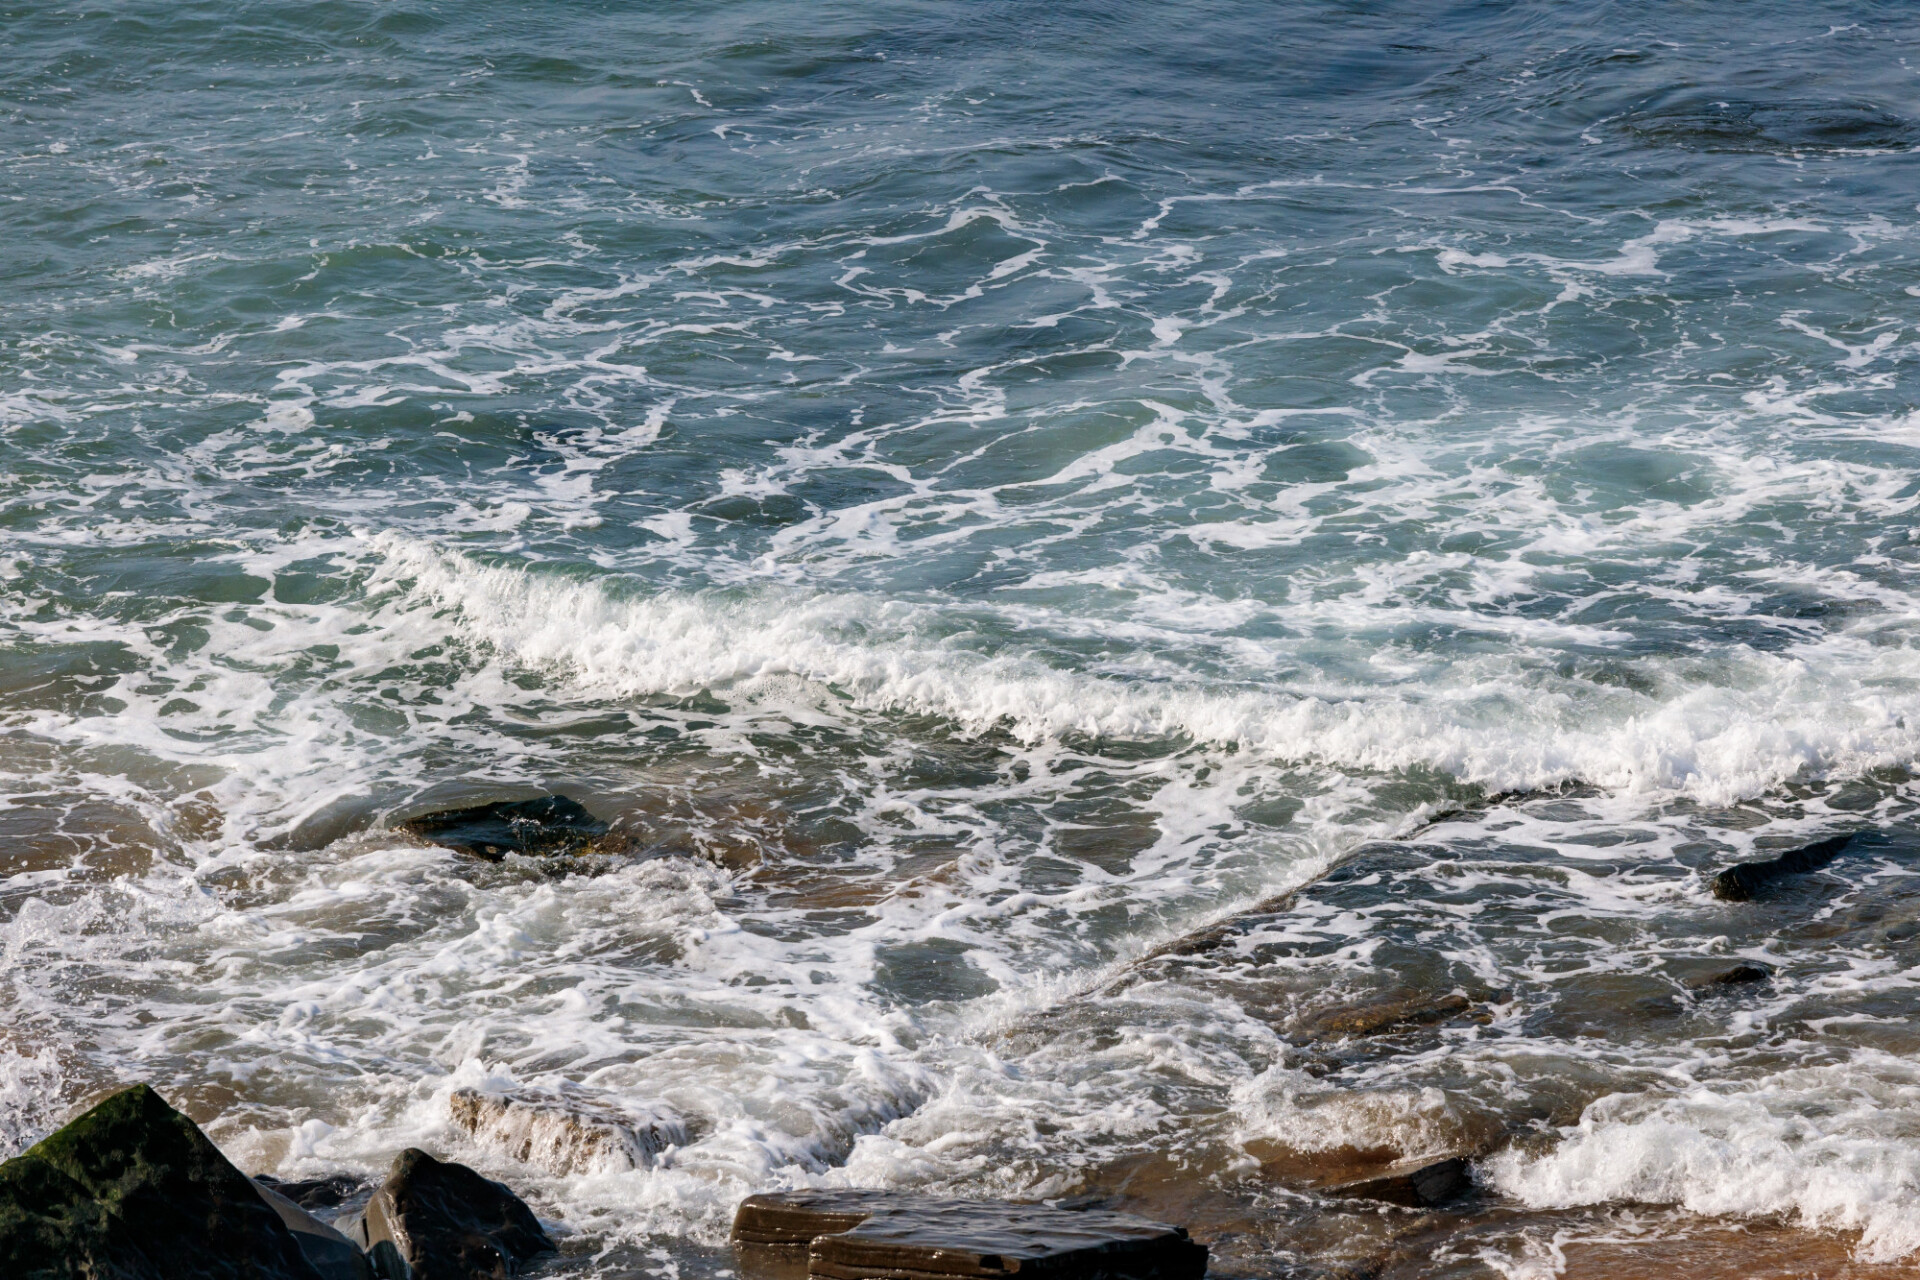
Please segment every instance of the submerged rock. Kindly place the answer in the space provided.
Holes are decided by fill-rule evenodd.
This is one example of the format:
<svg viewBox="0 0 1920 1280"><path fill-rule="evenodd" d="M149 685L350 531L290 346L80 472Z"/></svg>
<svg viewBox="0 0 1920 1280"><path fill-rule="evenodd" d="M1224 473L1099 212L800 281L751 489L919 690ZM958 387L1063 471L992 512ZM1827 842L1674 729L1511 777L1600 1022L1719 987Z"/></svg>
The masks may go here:
<svg viewBox="0 0 1920 1280"><path fill-rule="evenodd" d="M1741 963L1698 979L1689 984L1694 990L1709 991L1768 982L1772 976L1771 969L1756 964Z"/></svg>
<svg viewBox="0 0 1920 1280"><path fill-rule="evenodd" d="M0 1275L16 1280L333 1280L311 1266L293 1233L250 1178L230 1164L198 1127L143 1084L115 1093L21 1155L0 1165Z"/></svg>
<svg viewBox="0 0 1920 1280"><path fill-rule="evenodd" d="M1324 1194L1337 1197L1374 1200L1415 1208L1435 1206L1457 1198L1472 1186L1467 1160L1462 1157L1433 1158L1429 1156L1407 1160L1358 1178L1317 1187Z"/></svg>
<svg viewBox="0 0 1920 1280"><path fill-rule="evenodd" d="M615 1113L584 1100L546 1095L504 1096L461 1088L448 1098L451 1120L478 1140L518 1162L535 1165L557 1176L649 1168L661 1152L686 1140L685 1127L666 1117L652 1117L644 1121Z"/></svg>
<svg viewBox="0 0 1920 1280"><path fill-rule="evenodd" d="M388 1179L378 1188L363 1214L342 1224L349 1238L369 1255L377 1274L389 1280L505 1280L522 1272L529 1261L556 1248L530 1209L509 1189L460 1164L438 1161L425 1152L410 1147L397 1158Z"/></svg>
<svg viewBox="0 0 1920 1280"><path fill-rule="evenodd" d="M1299 1032L1312 1039L1361 1037L1446 1021L1475 1010L1474 1002L1460 991L1443 995L1417 994L1371 1003L1346 1006L1317 1013L1301 1019Z"/></svg>
<svg viewBox="0 0 1920 1280"><path fill-rule="evenodd" d="M1750 901L1779 879L1817 870L1832 862L1853 839L1853 832L1823 840L1782 854L1774 859L1737 864L1718 873L1711 882L1711 890L1715 897L1729 901Z"/></svg>
<svg viewBox="0 0 1920 1280"><path fill-rule="evenodd" d="M751 1196L737 1210L733 1237L747 1267L755 1251L792 1254L805 1242L808 1276L829 1280L880 1280L884 1277L996 1277L1020 1274L1059 1280L1199 1280L1205 1274L1207 1250L1180 1228L1121 1213L863 1191L807 1191Z"/></svg>
<svg viewBox="0 0 1920 1280"><path fill-rule="evenodd" d="M584 852L610 829L576 801L564 796L552 795L530 800L497 802L422 815L402 822L399 827L430 842L491 861L500 861L510 853L550 856Z"/></svg>

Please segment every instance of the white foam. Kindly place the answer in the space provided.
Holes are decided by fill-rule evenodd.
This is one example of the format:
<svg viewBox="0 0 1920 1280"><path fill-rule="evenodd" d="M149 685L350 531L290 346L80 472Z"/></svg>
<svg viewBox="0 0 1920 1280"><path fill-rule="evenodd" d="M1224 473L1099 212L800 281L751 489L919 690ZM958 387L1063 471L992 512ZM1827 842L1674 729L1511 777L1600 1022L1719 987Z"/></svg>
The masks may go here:
<svg viewBox="0 0 1920 1280"><path fill-rule="evenodd" d="M1544 1155L1506 1152L1487 1161L1486 1172L1496 1188L1534 1207L1561 1207L1627 1201L1678 1205L1696 1213L1726 1216L1791 1215L1809 1229L1859 1231L1859 1255L1881 1263L1920 1252L1920 1071L1905 1059L1859 1050L1847 1063L1790 1070L1743 1085L1697 1085L1674 1094L1613 1095L1589 1106L1577 1126Z"/></svg>
<svg viewBox="0 0 1920 1280"><path fill-rule="evenodd" d="M1289 694L1186 679L1141 657L1132 678L1054 669L1010 644L981 646L937 608L827 593L667 593L623 599L599 584L480 564L414 541L388 536L377 540L378 578L454 613L466 634L518 663L554 669L583 689L621 696L783 688L792 677L844 691L865 707L939 714L974 729L1004 725L1028 742L1072 733L1129 738L1180 737L1246 748L1277 758L1380 771L1430 766L1497 790L1539 788L1571 780L1635 792L1673 791L1718 800L1754 795L1791 778L1846 775L1908 762L1920 751L1920 654L1877 643L1873 626L1826 636L1778 653L1735 650L1708 660L1647 659L1640 666L1662 689L1654 696L1562 678L1511 658L1470 656L1441 662L1415 661L1421 680Z"/></svg>
<svg viewBox="0 0 1920 1280"><path fill-rule="evenodd" d="M10 1158L46 1135L66 1119L65 1104L69 1084L52 1048L30 1053L0 1042L0 1159Z"/></svg>

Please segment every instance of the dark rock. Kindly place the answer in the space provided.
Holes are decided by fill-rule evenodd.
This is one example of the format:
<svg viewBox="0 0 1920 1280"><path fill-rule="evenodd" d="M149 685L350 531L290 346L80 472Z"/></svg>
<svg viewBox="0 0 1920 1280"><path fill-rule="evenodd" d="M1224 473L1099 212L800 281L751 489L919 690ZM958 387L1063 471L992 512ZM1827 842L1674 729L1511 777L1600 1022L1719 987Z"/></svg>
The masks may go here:
<svg viewBox="0 0 1920 1280"><path fill-rule="evenodd" d="M319 1179L284 1181L269 1175L255 1175L253 1180L306 1210L333 1208L365 1190L370 1184L360 1179L345 1175L337 1175Z"/></svg>
<svg viewBox="0 0 1920 1280"><path fill-rule="evenodd" d="M18 1157L0 1165L0 1275L15 1280L326 1280L308 1262L294 1235L248 1177L230 1164L198 1127L143 1084L116 1093Z"/></svg>
<svg viewBox="0 0 1920 1280"><path fill-rule="evenodd" d="M294 1235L304 1257L325 1280L373 1280L372 1268L362 1250L339 1231L314 1217L298 1204L270 1186L259 1186L262 1197Z"/></svg>
<svg viewBox="0 0 1920 1280"><path fill-rule="evenodd" d="M1375 1200L1415 1208L1439 1205L1457 1197L1472 1187L1467 1160L1461 1157L1437 1159L1425 1157L1407 1160L1360 1178L1318 1187L1323 1194L1337 1197Z"/></svg>
<svg viewBox="0 0 1920 1280"><path fill-rule="evenodd" d="M367 1252L377 1274L395 1280L487 1280L503 1280L521 1273L527 1262L556 1248L530 1209L509 1189L458 1163L439 1161L421 1150L409 1148L396 1159L391 1174L373 1196L363 1214L342 1225L348 1237Z"/></svg>
<svg viewBox="0 0 1920 1280"><path fill-rule="evenodd" d="M745 1256L755 1251L790 1252L807 1242L807 1274L817 1280L877 1280L881 1278L1000 1277L1016 1274L1056 1280L1199 1280L1205 1274L1207 1251L1182 1229L1122 1213L860 1191L807 1191L748 1197L735 1216L734 1241Z"/></svg>
<svg viewBox="0 0 1920 1280"><path fill-rule="evenodd" d="M1718 873L1710 884L1715 897L1729 901L1750 901L1774 882L1788 876L1808 873L1824 867L1840 854L1853 839L1852 832L1789 851L1771 860L1737 864Z"/></svg>
<svg viewBox="0 0 1920 1280"><path fill-rule="evenodd" d="M1748 963L1741 963L1716 973L1708 975L1689 984L1696 990L1708 990L1761 983L1770 980L1772 975L1770 970L1762 966Z"/></svg>
<svg viewBox="0 0 1920 1280"><path fill-rule="evenodd" d="M577 853L587 849L610 829L577 802L564 796L552 795L524 801L505 801L423 815L402 822L400 828L434 843L492 861L500 861L509 853L556 855Z"/></svg>

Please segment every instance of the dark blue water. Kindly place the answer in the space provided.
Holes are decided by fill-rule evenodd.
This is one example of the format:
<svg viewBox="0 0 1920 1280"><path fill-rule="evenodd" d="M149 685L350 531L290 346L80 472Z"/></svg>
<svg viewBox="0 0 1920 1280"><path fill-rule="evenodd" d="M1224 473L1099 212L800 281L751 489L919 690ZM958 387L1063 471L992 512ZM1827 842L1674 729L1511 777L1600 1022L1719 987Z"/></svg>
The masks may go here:
<svg viewBox="0 0 1920 1280"><path fill-rule="evenodd" d="M373 5L13 5L0 18L0 945L0 1138L17 1147L105 1081L139 1074L173 1090L251 1169L373 1169L410 1141L452 1151L523 1185L577 1232L571 1249L711 1270L732 1204L749 1189L826 1182L1062 1196L1124 1155L1212 1133L1196 1168L1231 1188L1260 1141L1419 1150L1456 1141L1432 1109L1490 1107L1517 1055L1585 1057L1581 1034L1521 1013L1432 1059L1348 1064L1352 1116L1330 1121L1259 1002L1180 983L1092 1041L994 1049L996 1030L1093 989L1152 948L1463 806L1572 864L1602 847L1653 899L1588 886L1566 910L1593 922L1681 911L1687 941L1610 933L1598 966L1652 973L1679 947L1767 946L1718 916L1697 872L1845 825L1902 835L1919 730L1916 347L1920 22L1901 4ZM1781 1005L1732 1053L1728 1021L1624 1032L1571 1111L1538 1110L1529 1142L1482 1165L1491 1194L1533 1211L1642 1202L1840 1232L1882 1260L1920 1249L1920 1114L1899 1048L1849 1039L1841 1012ZM629 854L587 877L460 862L393 829L410 813L546 790L574 795L623 834ZM454 1088L562 1090L665 1136L619 1168L544 1166L449 1126ZM1459 963L1540 1010L1566 1002L1512 921L1489 908ZM1909 985L1919 957L1879 938L1783 994L1842 1002ZM1360 920L1339 983L1386 983ZM1479 1266L1534 1266L1520 1227Z"/></svg>

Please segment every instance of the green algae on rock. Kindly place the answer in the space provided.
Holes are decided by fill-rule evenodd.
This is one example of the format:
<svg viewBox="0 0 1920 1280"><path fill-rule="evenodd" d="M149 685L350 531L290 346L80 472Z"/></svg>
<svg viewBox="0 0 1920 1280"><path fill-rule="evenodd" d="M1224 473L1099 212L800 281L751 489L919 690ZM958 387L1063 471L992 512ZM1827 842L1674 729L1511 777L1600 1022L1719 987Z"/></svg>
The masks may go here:
<svg viewBox="0 0 1920 1280"><path fill-rule="evenodd" d="M194 1124L143 1083L117 1092L19 1156L0 1165L0 1273L15 1280L324 1280L306 1259L293 1234L243 1173L234 1167Z"/></svg>

